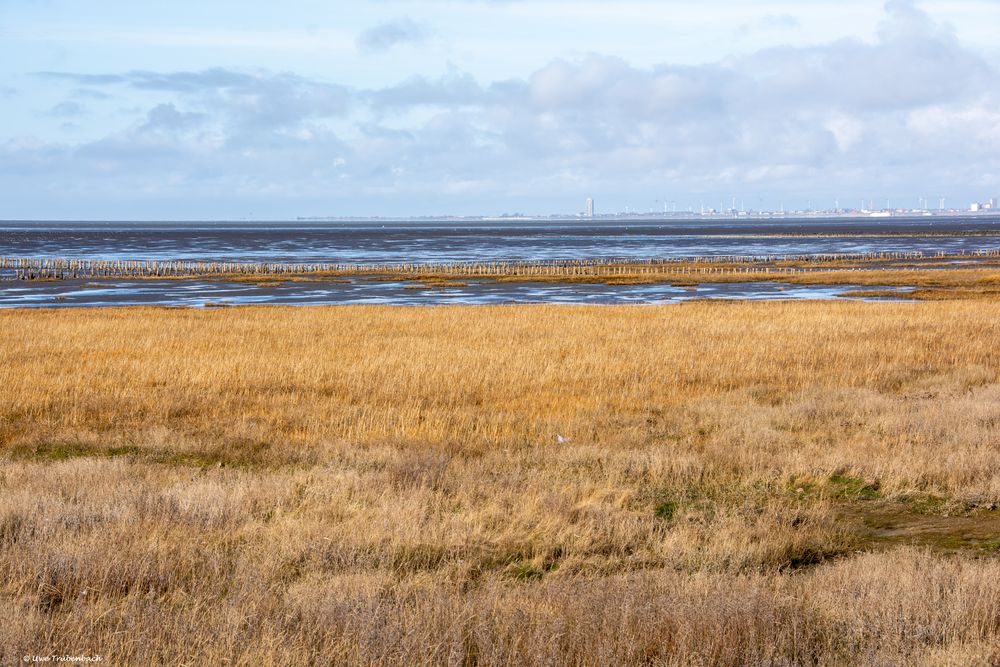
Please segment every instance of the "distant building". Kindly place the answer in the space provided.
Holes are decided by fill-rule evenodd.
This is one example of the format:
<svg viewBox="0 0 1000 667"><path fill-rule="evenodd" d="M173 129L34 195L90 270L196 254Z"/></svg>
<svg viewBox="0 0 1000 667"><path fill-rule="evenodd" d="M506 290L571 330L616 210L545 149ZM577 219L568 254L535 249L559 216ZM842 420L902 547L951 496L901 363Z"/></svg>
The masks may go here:
<svg viewBox="0 0 1000 667"><path fill-rule="evenodd" d="M587 198L585 201L585 216L589 218L594 218L594 202L593 198Z"/></svg>
<svg viewBox="0 0 1000 667"><path fill-rule="evenodd" d="M972 212L976 212L980 211L981 205L977 202L975 202L970 205L970 209L968 209Z"/></svg>
<svg viewBox="0 0 1000 667"><path fill-rule="evenodd" d="M992 210L997 210L998 206L998 201L996 197L993 197L989 199L989 208Z"/></svg>

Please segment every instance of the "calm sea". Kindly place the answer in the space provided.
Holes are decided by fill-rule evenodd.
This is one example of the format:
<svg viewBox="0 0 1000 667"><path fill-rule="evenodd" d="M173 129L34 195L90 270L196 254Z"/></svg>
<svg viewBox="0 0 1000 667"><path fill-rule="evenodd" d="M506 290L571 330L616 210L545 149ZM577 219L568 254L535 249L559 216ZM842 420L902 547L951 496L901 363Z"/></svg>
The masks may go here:
<svg viewBox="0 0 1000 667"><path fill-rule="evenodd" d="M364 262L416 262L523 259L697 256L721 254L797 254L891 250L956 251L1000 246L1000 215L992 219L946 218L821 221L817 220L743 221L721 221L499 222L408 221L404 222L209 222L105 223L83 222L0 222L0 256L156 259L199 259ZM929 237L923 235L963 232L992 235Z"/></svg>

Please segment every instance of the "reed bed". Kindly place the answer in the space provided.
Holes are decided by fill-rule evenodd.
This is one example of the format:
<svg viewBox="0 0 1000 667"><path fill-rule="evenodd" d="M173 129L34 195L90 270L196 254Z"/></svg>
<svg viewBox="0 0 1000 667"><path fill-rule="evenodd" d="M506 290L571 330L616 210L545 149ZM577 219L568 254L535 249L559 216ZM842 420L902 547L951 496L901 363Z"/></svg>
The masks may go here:
<svg viewBox="0 0 1000 667"><path fill-rule="evenodd" d="M1000 642L1000 544L990 538L1000 511L1000 301L925 303L702 303L640 308L549 307L124 309L8 311L0 313L0 663L35 654L101 654L107 663L358 664L873 664L996 664ZM919 535L896 529L918 524Z"/></svg>

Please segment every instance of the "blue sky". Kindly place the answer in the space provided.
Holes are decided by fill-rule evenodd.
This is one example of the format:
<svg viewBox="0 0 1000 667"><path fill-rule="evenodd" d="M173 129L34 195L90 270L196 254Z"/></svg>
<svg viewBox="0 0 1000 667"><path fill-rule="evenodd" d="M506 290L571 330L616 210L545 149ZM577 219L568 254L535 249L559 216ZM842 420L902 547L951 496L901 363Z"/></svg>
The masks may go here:
<svg viewBox="0 0 1000 667"><path fill-rule="evenodd" d="M590 195L602 210L686 208L739 200L749 207L857 206L863 199L915 207L921 197L962 206L1000 193L1000 3L995 0L890 1L752 0L655 1L494 0L330 2L75 2L55 0L0 0L0 218L182 219L294 217L300 215L407 215L577 211Z"/></svg>

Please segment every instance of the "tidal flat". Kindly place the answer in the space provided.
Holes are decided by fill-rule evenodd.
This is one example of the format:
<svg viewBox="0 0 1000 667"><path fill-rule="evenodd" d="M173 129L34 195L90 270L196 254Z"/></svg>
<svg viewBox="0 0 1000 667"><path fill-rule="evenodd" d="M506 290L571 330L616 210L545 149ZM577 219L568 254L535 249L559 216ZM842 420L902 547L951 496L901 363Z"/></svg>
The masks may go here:
<svg viewBox="0 0 1000 667"><path fill-rule="evenodd" d="M977 291L977 298L906 303L833 301L698 302L642 307L531 306L134 308L2 310L0 316L0 663L47 651L103 655L106 663L357 664L927 664L995 664L1000 633L1000 301Z"/></svg>
<svg viewBox="0 0 1000 667"><path fill-rule="evenodd" d="M614 261L584 260L478 263L410 264L302 264L225 262L93 261L35 258L0 258L0 308L48 308L130 306L171 306L204 307L244 305L485 305L533 303L611 305L660 304L709 299L744 300L816 300L821 299L912 300L996 299L1000 294L1000 249L981 249L972 254L927 256L922 253L889 253L754 257L745 256Z"/></svg>

